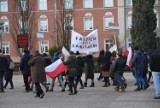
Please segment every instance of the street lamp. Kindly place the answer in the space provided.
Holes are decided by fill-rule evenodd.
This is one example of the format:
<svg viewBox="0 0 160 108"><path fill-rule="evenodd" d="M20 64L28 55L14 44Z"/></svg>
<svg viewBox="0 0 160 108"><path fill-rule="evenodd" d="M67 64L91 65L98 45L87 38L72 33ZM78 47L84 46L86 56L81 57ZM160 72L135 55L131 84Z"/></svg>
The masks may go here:
<svg viewBox="0 0 160 108"><path fill-rule="evenodd" d="M0 34L1 46L1 50L2 48L2 34L3 30L2 29L4 22L0 22Z"/></svg>

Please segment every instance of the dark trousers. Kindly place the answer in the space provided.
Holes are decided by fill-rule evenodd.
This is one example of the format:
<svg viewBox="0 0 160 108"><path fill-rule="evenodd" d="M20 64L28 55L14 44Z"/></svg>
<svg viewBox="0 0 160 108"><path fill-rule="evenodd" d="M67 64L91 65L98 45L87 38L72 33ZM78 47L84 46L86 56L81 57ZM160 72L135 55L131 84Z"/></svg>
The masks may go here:
<svg viewBox="0 0 160 108"><path fill-rule="evenodd" d="M82 80L81 81L81 76L77 76L76 85L77 87L79 81L81 85L82 88L84 86Z"/></svg>
<svg viewBox="0 0 160 108"><path fill-rule="evenodd" d="M117 88L122 87L120 88L125 88L125 80L122 74L118 73L115 73L115 77Z"/></svg>
<svg viewBox="0 0 160 108"><path fill-rule="evenodd" d="M76 89L77 88L74 82L74 77L69 77L69 89L71 93L73 93L73 89L74 89L74 94L78 90ZM73 89L72 88L73 88Z"/></svg>
<svg viewBox="0 0 160 108"><path fill-rule="evenodd" d="M29 91L30 87L28 80L28 79L30 75L26 74L23 74L23 78L26 89L26 91Z"/></svg>
<svg viewBox="0 0 160 108"><path fill-rule="evenodd" d="M0 91L4 91L3 84L4 71L0 71Z"/></svg>
<svg viewBox="0 0 160 108"><path fill-rule="evenodd" d="M44 93L40 85L40 83L35 83L36 90L37 92L37 96L39 96Z"/></svg>
<svg viewBox="0 0 160 108"><path fill-rule="evenodd" d="M9 82L10 84L12 89L13 88L14 88L12 79L7 79L4 87L6 88L8 84Z"/></svg>

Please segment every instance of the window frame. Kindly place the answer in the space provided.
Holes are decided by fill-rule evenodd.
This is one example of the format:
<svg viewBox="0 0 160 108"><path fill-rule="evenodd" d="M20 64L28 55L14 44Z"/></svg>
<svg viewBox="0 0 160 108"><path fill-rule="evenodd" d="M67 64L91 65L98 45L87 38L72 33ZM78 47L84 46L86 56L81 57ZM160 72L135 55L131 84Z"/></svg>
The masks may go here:
<svg viewBox="0 0 160 108"><path fill-rule="evenodd" d="M104 49L107 50L109 50L109 49L113 44L114 41L109 39L104 39ZM106 45L110 45L108 47L108 49L107 49ZM105 42L108 41L110 42Z"/></svg>
<svg viewBox="0 0 160 108"><path fill-rule="evenodd" d="M108 0L104 0L104 6L105 8L114 7L114 0L113 0L108 1L113 3L109 3L111 4L107 6L106 1Z"/></svg>
<svg viewBox="0 0 160 108"><path fill-rule="evenodd" d="M10 42L6 41L4 43L3 41L1 45L2 45L2 51L4 55L10 55ZM6 49L7 50L8 47L8 53L7 53ZM7 42L7 45L3 45L4 44L6 44ZM5 52L4 50L5 48ZM4 48L4 49L3 50L3 48Z"/></svg>
<svg viewBox="0 0 160 108"><path fill-rule="evenodd" d="M1 0L0 3L0 12L8 12L8 0ZM4 6L4 1L6 4ZM3 1L3 5L2 3ZM4 7L5 7L5 8L4 9Z"/></svg>
<svg viewBox="0 0 160 108"><path fill-rule="evenodd" d="M39 50L40 54L47 53L45 54L49 54L49 41L47 40L42 40L40 41L39 42ZM48 53L45 48L46 46L48 49ZM43 44L43 42L47 42L47 44ZM43 48L44 51L42 51L42 46Z"/></svg>
<svg viewBox="0 0 160 108"><path fill-rule="evenodd" d="M132 6L133 4L133 0L127 0L126 3L127 6Z"/></svg>
<svg viewBox="0 0 160 108"><path fill-rule="evenodd" d="M48 23L48 19L47 16L43 15L42 14L38 20L38 26L39 24L38 29L38 31L41 32L48 32L49 30L48 26L49 27ZM41 21L46 21L47 26L46 24L47 27L47 30L45 31L41 31ZM43 27L44 29L44 26Z"/></svg>
<svg viewBox="0 0 160 108"><path fill-rule="evenodd" d="M63 5L65 5L65 9L73 9L73 0L65 0L65 4ZM67 7L66 5L67 2ZM69 5L68 6L68 4L69 4Z"/></svg>
<svg viewBox="0 0 160 108"><path fill-rule="evenodd" d="M89 0L83 0L83 7L86 9L92 9L93 7L93 1L94 0L90 0L90 2L92 2L92 3L86 3L88 1L89 2ZM86 5L89 4L91 5Z"/></svg>
<svg viewBox="0 0 160 108"><path fill-rule="evenodd" d="M2 16L0 20L3 24L1 25L1 29L2 31L0 32L5 33L9 33L9 21L7 17L6 16ZM8 27L8 32L7 30Z"/></svg>
<svg viewBox="0 0 160 108"><path fill-rule="evenodd" d="M40 0L39 0L38 4L39 2L38 9L41 11L46 11L48 9L47 4L47 0L44 1L44 2ZM40 6L43 5L42 7Z"/></svg>
<svg viewBox="0 0 160 108"><path fill-rule="evenodd" d="M70 30L73 30L74 26L74 20L72 15L71 14L67 14L64 20L65 20L64 23L64 30L68 31L67 30L69 29L65 29L67 28L66 22L65 24L66 19L71 19L71 22L69 22L70 24L71 29Z"/></svg>

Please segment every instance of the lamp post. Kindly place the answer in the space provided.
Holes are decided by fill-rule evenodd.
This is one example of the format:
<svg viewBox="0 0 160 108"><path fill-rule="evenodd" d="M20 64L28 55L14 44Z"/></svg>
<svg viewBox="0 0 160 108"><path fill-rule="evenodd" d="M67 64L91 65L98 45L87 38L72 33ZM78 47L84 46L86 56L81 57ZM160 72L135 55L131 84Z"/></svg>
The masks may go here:
<svg viewBox="0 0 160 108"><path fill-rule="evenodd" d="M2 29L4 22L0 22L0 38L1 42L0 40L1 44L1 50L2 48L2 31L3 33Z"/></svg>
<svg viewBox="0 0 160 108"><path fill-rule="evenodd" d="M55 37L56 47L58 47L57 38L58 40L57 33L57 4L56 6L57 0L54 0L54 21L55 33Z"/></svg>

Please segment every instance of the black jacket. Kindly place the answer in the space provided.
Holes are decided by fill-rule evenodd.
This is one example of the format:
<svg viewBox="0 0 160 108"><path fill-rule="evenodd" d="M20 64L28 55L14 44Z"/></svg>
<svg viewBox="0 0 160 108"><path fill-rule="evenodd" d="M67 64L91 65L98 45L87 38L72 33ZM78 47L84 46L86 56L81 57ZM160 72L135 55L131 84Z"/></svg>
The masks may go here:
<svg viewBox="0 0 160 108"><path fill-rule="evenodd" d="M6 71L9 65L8 61L6 60L8 59L3 56L1 56L0 59L0 71Z"/></svg>
<svg viewBox="0 0 160 108"><path fill-rule="evenodd" d="M31 56L28 54L24 54L24 55L21 60L20 63L20 69L22 72L22 74L25 74L30 75L30 66L28 64L29 59L30 61Z"/></svg>
<svg viewBox="0 0 160 108"><path fill-rule="evenodd" d="M160 72L160 54L152 54L150 57L149 61L150 63L150 67L151 71Z"/></svg>
<svg viewBox="0 0 160 108"><path fill-rule="evenodd" d="M123 74L126 62L124 58L122 57L120 57L116 59L115 63L114 72L116 73Z"/></svg>

